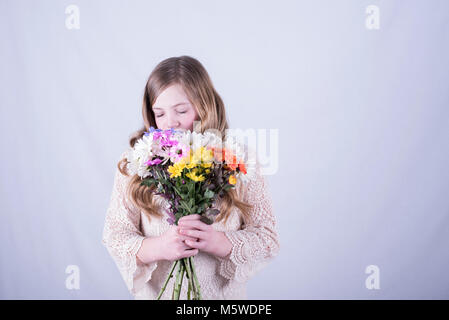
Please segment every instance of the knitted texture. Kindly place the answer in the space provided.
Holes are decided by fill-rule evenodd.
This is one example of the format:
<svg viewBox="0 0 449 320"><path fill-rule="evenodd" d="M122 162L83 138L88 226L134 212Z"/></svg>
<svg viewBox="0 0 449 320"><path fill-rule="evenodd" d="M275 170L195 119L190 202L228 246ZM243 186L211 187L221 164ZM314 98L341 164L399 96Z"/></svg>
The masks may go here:
<svg viewBox="0 0 449 320"><path fill-rule="evenodd" d="M247 281L266 265L278 254L280 246L276 229L276 219L273 213L272 201L269 192L269 188L257 162L255 178L245 184L238 182L236 186L237 193L241 199L254 206L250 211L250 220L244 225L238 209L233 208L226 224L222 221L213 223L212 226L215 230L223 232L232 244L231 254L224 258L218 257L201 251L193 258L203 300L216 300L247 299L246 288ZM172 265L172 261L162 260L146 264L142 263L137 257L137 253L145 237L158 237L172 227L166 220L166 215L162 218L151 218L151 223L143 212L134 206L125 193L126 187L131 177L123 175L116 169L110 202L106 214L102 242L113 259L125 282L128 289L135 299L155 299L169 272ZM170 300L175 278L174 275L169 281L166 289L161 298L165 300ZM169 204L162 196L154 195L155 199L162 208L168 208ZM180 296L181 301L187 299L187 280L184 279ZM125 158L125 151L119 159ZM214 207L218 207L218 203L214 203Z"/></svg>

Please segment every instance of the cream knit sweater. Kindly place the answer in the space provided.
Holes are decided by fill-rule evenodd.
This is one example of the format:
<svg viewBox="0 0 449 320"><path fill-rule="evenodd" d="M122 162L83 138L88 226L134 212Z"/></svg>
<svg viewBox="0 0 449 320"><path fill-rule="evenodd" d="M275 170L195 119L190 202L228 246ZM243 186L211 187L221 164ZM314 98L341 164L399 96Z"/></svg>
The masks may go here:
<svg viewBox="0 0 449 320"><path fill-rule="evenodd" d="M238 209L233 208L226 224L222 221L211 224L216 231L223 231L232 244L232 250L228 258L221 258L201 251L193 258L201 290L203 300L212 300L247 299L246 288L246 282L278 254L280 246L276 230L276 220L273 213L272 204L267 184L260 170L260 166L257 161L255 178L246 184L238 182L236 186L236 191L242 199L254 206L251 212L251 220L244 226ZM116 169L112 193L109 206L106 212L102 241L118 268L131 294L137 299L155 299L159 292L170 270L172 262L165 260L157 261L143 265L136 255L145 237L158 237L171 227L166 220L167 216L163 218L151 218L151 224L143 212L135 207L126 197L124 191L130 178L123 175ZM172 276L161 299L171 299L171 294L175 277ZM180 296L183 300L187 299L187 280L184 279ZM154 196L162 208L168 208L168 203L162 196ZM126 150L120 158L125 158ZM213 207L219 207L215 202Z"/></svg>

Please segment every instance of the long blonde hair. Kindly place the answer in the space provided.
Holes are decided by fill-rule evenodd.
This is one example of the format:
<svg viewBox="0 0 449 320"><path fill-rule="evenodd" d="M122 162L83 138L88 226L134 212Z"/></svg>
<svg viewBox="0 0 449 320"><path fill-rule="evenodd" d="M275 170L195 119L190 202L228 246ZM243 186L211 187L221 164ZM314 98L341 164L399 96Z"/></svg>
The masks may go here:
<svg viewBox="0 0 449 320"><path fill-rule="evenodd" d="M200 120L194 130L203 133L209 129L219 130L224 140L228 125L223 101L216 91L206 70L200 62L191 56L182 56L178 57L172 57L164 60L157 65L148 78L144 91L142 111L144 126L132 135L129 141L131 148L151 126L157 128L155 117L152 107L160 93L170 86L177 84L181 86L199 115ZM134 205L143 210L150 221L152 217L162 217L159 207L153 199L154 187L140 186L141 178L137 175L133 175L129 181L126 192L128 197ZM225 224L234 206L240 210L244 224L249 218L249 211L253 206L240 200L236 189L230 188L224 195L219 204L220 214L216 217L216 222L223 220ZM129 176L126 170L126 157L118 162L118 169L124 175Z"/></svg>

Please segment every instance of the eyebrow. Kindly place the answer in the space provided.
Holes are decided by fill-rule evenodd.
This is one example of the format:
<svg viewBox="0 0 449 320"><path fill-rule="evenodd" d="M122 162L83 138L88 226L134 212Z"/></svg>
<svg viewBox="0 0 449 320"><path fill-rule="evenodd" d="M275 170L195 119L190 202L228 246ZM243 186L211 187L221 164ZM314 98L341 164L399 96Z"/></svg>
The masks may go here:
<svg viewBox="0 0 449 320"><path fill-rule="evenodd" d="M189 104L186 102L183 102L176 104L171 107L172 108L173 108L180 105ZM157 109L162 110L162 108L154 107L153 106L153 110Z"/></svg>

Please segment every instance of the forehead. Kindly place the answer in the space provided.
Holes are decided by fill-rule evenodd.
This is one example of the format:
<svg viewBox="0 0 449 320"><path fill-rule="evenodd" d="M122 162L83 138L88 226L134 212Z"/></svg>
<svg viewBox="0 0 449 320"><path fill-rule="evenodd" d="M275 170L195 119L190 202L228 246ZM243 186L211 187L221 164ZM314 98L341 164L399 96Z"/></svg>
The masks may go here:
<svg viewBox="0 0 449 320"><path fill-rule="evenodd" d="M152 109L166 109L181 105L188 104L190 103L186 94L180 85L173 85L168 87L160 93L155 102Z"/></svg>

